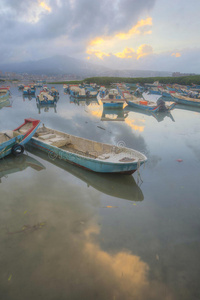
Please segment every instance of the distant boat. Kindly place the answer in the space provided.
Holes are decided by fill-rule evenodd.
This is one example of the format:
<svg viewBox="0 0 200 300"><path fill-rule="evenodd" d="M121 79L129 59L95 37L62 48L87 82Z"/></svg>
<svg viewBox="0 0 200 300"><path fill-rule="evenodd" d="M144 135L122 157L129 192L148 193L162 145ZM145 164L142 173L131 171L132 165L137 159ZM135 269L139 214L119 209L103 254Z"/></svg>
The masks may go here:
<svg viewBox="0 0 200 300"><path fill-rule="evenodd" d="M36 98L37 102L41 104L39 105L54 104L55 102L56 101L54 96L50 95L49 91L43 90L42 90Z"/></svg>
<svg viewBox="0 0 200 300"><path fill-rule="evenodd" d="M143 99L134 97L136 98L132 99L134 100L126 100L127 104L130 106L141 109L146 110L147 110L155 112L163 112L173 110L176 104L175 102L174 102L169 105L166 105L166 102L161 99L158 99L156 103L152 101L147 101Z"/></svg>
<svg viewBox="0 0 200 300"><path fill-rule="evenodd" d="M13 130L8 130L0 133L0 158L2 158L12 153L16 156L21 155L24 151L24 145L29 141L36 131L41 121L30 118L29 119L25 119L25 122L17 128Z"/></svg>
<svg viewBox="0 0 200 300"><path fill-rule="evenodd" d="M23 95L35 95L35 89L30 87L31 86L24 86L23 91Z"/></svg>
<svg viewBox="0 0 200 300"><path fill-rule="evenodd" d="M178 93L174 93L170 95L172 96L172 97L175 102L179 104L187 105L192 106L196 106L200 107L200 99L198 98L194 98L187 96L182 95Z"/></svg>
<svg viewBox="0 0 200 300"><path fill-rule="evenodd" d="M75 98L81 99L81 98L85 99L86 98L96 98L98 93L98 91L91 87L83 88L85 87L74 86L70 86L69 88L70 96L74 97Z"/></svg>
<svg viewBox="0 0 200 300"><path fill-rule="evenodd" d="M81 167L95 172L106 173L117 173L132 174L147 160L146 156L138 151L129 148L106 144L78 137L55 130L43 126L42 128L39 128L34 136L30 141L31 145L48 153L53 157L59 157L64 160Z"/></svg>
<svg viewBox="0 0 200 300"><path fill-rule="evenodd" d="M38 161L32 157L27 155L22 154L20 157L15 157L9 156L2 160L0 164L0 184L3 177L7 177L10 174L22 171L29 167L38 171L45 169L45 167Z"/></svg>
<svg viewBox="0 0 200 300"><path fill-rule="evenodd" d="M101 101L102 102L104 107L109 108L123 108L124 104L126 103L125 99L120 93L117 89L110 89L106 94L104 91L100 91L97 96L97 100Z"/></svg>
<svg viewBox="0 0 200 300"><path fill-rule="evenodd" d="M107 195L114 197L132 201L143 201L144 197L142 191L135 181L133 176L125 176L121 174L114 174L96 173L92 172L71 164L60 159L52 160L48 154L38 149L32 147L30 143L26 144L26 149L31 153L41 158L66 171L75 176L87 184L88 188L91 186L95 189Z"/></svg>

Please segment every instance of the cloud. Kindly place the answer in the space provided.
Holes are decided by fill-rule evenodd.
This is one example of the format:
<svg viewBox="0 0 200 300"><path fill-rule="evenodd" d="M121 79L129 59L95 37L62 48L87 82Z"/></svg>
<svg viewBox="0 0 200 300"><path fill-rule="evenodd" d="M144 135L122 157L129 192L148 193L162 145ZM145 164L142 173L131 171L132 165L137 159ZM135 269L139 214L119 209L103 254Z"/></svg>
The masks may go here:
<svg viewBox="0 0 200 300"><path fill-rule="evenodd" d="M154 5L156 0L143 0L136 3L131 0L120 0L116 1L108 0L72 0L68 1L62 0L20 0L16 1L8 0L2 0L0 6L0 25L1 29L0 34L1 44L6 44L7 54L12 48L19 52L18 57L23 50L29 51L34 43L36 53L42 53L43 43L44 39L48 44L48 48L54 50L54 54L59 54L63 50L55 46L55 41L63 40L66 46L70 43L84 43L86 48L88 42L99 36L112 36L120 32L126 32L137 23L141 15L147 15ZM7 58L7 55L1 57L3 60ZM74 48L72 52L67 54L74 55ZM44 50L43 57L48 54Z"/></svg>
<svg viewBox="0 0 200 300"><path fill-rule="evenodd" d="M180 57L181 57L181 54L177 52L178 53L172 53L171 56Z"/></svg>
<svg viewBox="0 0 200 300"><path fill-rule="evenodd" d="M153 54L153 50L152 46L143 44L143 45L140 46L137 51L137 59L139 59L141 57L148 55Z"/></svg>

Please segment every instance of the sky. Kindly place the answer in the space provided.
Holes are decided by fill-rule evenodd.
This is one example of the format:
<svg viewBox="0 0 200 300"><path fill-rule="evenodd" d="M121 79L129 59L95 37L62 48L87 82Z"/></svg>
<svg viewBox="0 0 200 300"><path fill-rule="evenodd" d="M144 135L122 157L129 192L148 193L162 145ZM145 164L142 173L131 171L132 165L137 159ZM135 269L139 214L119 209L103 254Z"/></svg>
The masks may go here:
<svg viewBox="0 0 200 300"><path fill-rule="evenodd" d="M1 63L26 61L42 59L56 55L66 55L111 68L118 69L153 70L163 71L193 73L200 74L200 36L199 32L200 24L200 0L81 0L0 0L0 51Z"/></svg>

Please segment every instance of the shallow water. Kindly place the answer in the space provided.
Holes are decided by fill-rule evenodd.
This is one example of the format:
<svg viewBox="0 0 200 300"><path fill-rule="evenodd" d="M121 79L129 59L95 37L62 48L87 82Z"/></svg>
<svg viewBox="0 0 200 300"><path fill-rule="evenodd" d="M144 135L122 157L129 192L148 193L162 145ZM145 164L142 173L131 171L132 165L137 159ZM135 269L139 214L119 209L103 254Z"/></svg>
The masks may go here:
<svg viewBox="0 0 200 300"><path fill-rule="evenodd" d="M30 99L22 97L22 93L13 84L12 89L11 107L5 105L0 111L0 130L17 128L28 117L39 119L47 126L79 136L103 142L130 147L143 152L149 159L134 176L94 174L58 160L52 160L44 153L30 149L22 156L16 159L9 157L0 162L0 285L0 300L78 299L135 299L139 300L174 299L200 299L199 273L200 237L200 110L178 106L170 114L150 115L125 107L123 111L105 110L95 101L72 101L63 92L62 86L56 85L60 93L60 98L56 107L42 108L37 107L35 98Z"/></svg>

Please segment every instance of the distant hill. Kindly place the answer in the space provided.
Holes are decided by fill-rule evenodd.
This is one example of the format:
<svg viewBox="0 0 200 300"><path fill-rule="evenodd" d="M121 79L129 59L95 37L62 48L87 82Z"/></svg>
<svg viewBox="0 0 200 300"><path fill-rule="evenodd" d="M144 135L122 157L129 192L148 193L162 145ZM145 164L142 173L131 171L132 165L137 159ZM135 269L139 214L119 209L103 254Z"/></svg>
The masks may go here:
<svg viewBox="0 0 200 300"><path fill-rule="evenodd" d="M29 61L25 62L4 64L0 65L0 70L4 72L25 73L29 74L46 75L60 75L64 74L71 75L69 74L78 75L83 77L96 76L104 76L137 77L142 77L165 76L171 76L172 73L168 72L153 71L143 70L115 70L102 66L85 61L77 59L67 56L57 56L52 57L35 61Z"/></svg>

